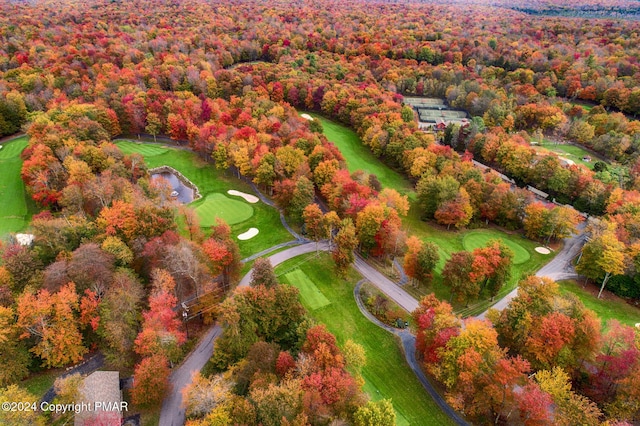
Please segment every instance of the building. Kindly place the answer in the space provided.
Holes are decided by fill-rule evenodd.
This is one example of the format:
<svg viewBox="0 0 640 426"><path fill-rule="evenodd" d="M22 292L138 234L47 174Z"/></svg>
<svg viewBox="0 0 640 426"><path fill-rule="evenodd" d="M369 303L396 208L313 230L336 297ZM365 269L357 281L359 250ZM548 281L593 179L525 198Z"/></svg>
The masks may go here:
<svg viewBox="0 0 640 426"><path fill-rule="evenodd" d="M500 177L503 181L513 185L514 183L515 185L515 180L498 171L475 160L471 160L474 165L474 166L484 171L485 172L492 171Z"/></svg>
<svg viewBox="0 0 640 426"><path fill-rule="evenodd" d="M76 413L74 423L75 426L101 425L110 426L118 426L122 424L123 412L127 410L127 403L122 401L122 395L120 384L119 372L115 371L96 371L85 378L79 390L81 396Z"/></svg>

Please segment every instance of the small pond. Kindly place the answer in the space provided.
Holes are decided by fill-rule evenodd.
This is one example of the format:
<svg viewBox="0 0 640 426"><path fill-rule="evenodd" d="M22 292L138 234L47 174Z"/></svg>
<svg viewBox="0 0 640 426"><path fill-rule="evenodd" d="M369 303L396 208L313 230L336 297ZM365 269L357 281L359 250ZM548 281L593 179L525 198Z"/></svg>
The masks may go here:
<svg viewBox="0 0 640 426"><path fill-rule="evenodd" d="M187 204L193 201L195 197L194 190L183 183L175 174L169 172L151 173L151 180L163 179L168 182L172 190L172 197L178 201L183 204Z"/></svg>

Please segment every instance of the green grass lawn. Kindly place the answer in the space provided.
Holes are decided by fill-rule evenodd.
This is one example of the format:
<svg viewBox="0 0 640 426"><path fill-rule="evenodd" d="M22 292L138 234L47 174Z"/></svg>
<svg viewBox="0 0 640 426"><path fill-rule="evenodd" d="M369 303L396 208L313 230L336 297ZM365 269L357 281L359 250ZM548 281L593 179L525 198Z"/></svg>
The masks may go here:
<svg viewBox="0 0 640 426"><path fill-rule="evenodd" d="M40 398L52 387L56 379L56 378L63 372L57 369L53 369L41 373L35 374L17 384L30 393Z"/></svg>
<svg viewBox="0 0 640 426"><path fill-rule="evenodd" d="M620 323L632 326L640 322L640 309L632 306L617 297L609 295L605 292L602 299L597 299L597 293L598 289L594 284L589 284L592 291L587 290L583 285L573 280L559 281L561 294L566 294L570 293L576 295L584 304L589 309L594 311L602 321L603 327L609 319L617 319Z"/></svg>
<svg viewBox="0 0 640 426"><path fill-rule="evenodd" d="M2 207L0 210L0 239L5 239L8 233L17 232L24 230L28 224L33 214L37 212L37 208L34 202L26 192L24 183L21 178L20 174L23 162L19 156L28 143L28 137L24 136L3 144L0 150L0 200L2 200Z"/></svg>
<svg viewBox="0 0 640 426"><path fill-rule="evenodd" d="M138 153L142 155L146 160L151 157L164 154L169 152L170 148L167 148L161 145L149 144L143 144L135 142L131 143L131 142L124 143L119 141L117 144L122 152L126 154Z"/></svg>
<svg viewBox="0 0 640 426"><path fill-rule="evenodd" d="M413 204L408 215L403 221L409 235L415 235L424 241L430 241L438 246L440 257L433 282L429 286L421 285L417 288L405 285L404 289L418 299L429 293L434 292L439 299L448 301L451 296L450 288L444 284L440 275L446 262L454 252L465 250L479 246L491 239L501 239L515 251L517 247L516 261L525 260L521 263L514 264L511 270L511 278L508 283L501 291L496 300L514 288L519 280L528 273L533 273L553 258L554 254L544 255L538 253L534 250L539 244L518 234L509 234L496 228L452 231L434 227L420 219L420 214L417 205ZM492 303L488 298L481 295L479 300L471 303L469 308L453 301L454 309L462 315L474 315L484 311Z"/></svg>
<svg viewBox="0 0 640 426"><path fill-rule="evenodd" d="M351 339L364 347L367 354L367 363L362 372L365 382L364 389L373 400L388 398L392 400L397 416L397 425L444 425L451 424L448 418L436 405L426 392L406 363L399 343L394 336L368 321L360 312L354 300L353 289L360 276L352 269L346 279L338 278L335 273L329 255L324 254L316 258L314 254L309 257L309 261L301 264L301 258L292 259L276 267L276 271L286 271L298 264L299 268L328 300L330 304L314 310L303 295L302 302L316 320L326 325L331 332L336 335L339 344L343 346L346 340ZM289 280L288 274L281 277L284 282L295 286L301 289L301 293L310 291L305 288L305 281Z"/></svg>
<svg viewBox="0 0 640 426"><path fill-rule="evenodd" d="M500 240L513 251L514 255L513 262L516 266L524 263L530 259L530 253L514 239L503 233L498 233L494 230L488 229L483 229L481 230L474 230L464 233L463 240L463 246L465 250L472 251L477 248L485 247L489 241L496 238Z"/></svg>
<svg viewBox="0 0 640 426"><path fill-rule="evenodd" d="M578 101L573 100L575 101L568 101L573 105L575 105L583 107L587 112L591 111L591 109L595 106L586 102Z"/></svg>
<svg viewBox="0 0 640 426"><path fill-rule="evenodd" d="M226 221L230 225L232 225L246 221L253 215L254 211L250 204L245 201L241 201L230 198L220 193L211 193L201 200L200 199L195 210L198 215L202 227L209 227L216 224L215 219L219 217Z"/></svg>
<svg viewBox="0 0 640 426"><path fill-rule="evenodd" d="M413 187L409 181L400 173L388 167L375 157L368 147L363 145L358 135L352 130L347 127L325 118L315 113L308 113L313 117L321 121L323 127L323 131L328 140L335 144L345 158L348 170L351 172L358 170L362 170L376 175L383 187L392 188L403 194L408 195L413 192Z"/></svg>
<svg viewBox="0 0 640 426"><path fill-rule="evenodd" d="M556 144L546 139L535 149L540 150L552 151L562 157L573 161L577 164L581 164L593 170L594 163L599 159L588 151L576 145L564 144ZM585 156L590 156L593 161L586 162L581 159Z"/></svg>
<svg viewBox="0 0 640 426"><path fill-rule="evenodd" d="M344 126L316 114L309 114L322 122L324 133L340 150L347 161L347 165L350 171L360 169L369 171L377 175L383 187L390 187L408 195L412 203L409 215L402 220L408 235L415 235L425 241L431 241L439 247L440 257L433 283L428 286L421 285L417 288L406 286L406 290L418 299L433 291L440 299L449 300L451 295L448 287L442 283L441 272L446 261L453 252L471 249L482 246L491 239L497 238L501 239L514 250L514 265L512 269L512 278L495 300L510 291L524 275L535 271L553 258L553 254L543 256L533 250L538 244L519 235L506 233L494 228L478 230L448 231L435 227L420 219L420 214L410 182L400 174L385 165L371 153L369 149L362 144L356 133ZM468 307L453 305L462 315L474 315L485 310L492 303L485 297Z"/></svg>
<svg viewBox="0 0 640 426"><path fill-rule="evenodd" d="M296 287L300 290L300 293L305 305L309 309L313 311L328 305L331 303L317 287L311 279L300 269L296 269L283 275L285 280L290 283L295 283Z"/></svg>
<svg viewBox="0 0 640 426"><path fill-rule="evenodd" d="M254 204L249 204L241 200L235 200L225 196L228 190L234 189L253 194L251 187L228 172L219 170L202 160L194 152L163 146L146 144L122 140L115 143L125 153L139 152L144 158L145 162L150 169L164 165L169 166L179 171L188 179L198 187L203 198L197 200L189 205L197 211L202 204L207 204L208 196L213 193L227 198L229 202L240 203L253 210L253 215L244 221L231 225L233 235L236 236L246 231L251 227L256 227L261 232L255 237L246 241L237 240L242 258L270 247L293 239L280 222L279 211L261 202Z"/></svg>

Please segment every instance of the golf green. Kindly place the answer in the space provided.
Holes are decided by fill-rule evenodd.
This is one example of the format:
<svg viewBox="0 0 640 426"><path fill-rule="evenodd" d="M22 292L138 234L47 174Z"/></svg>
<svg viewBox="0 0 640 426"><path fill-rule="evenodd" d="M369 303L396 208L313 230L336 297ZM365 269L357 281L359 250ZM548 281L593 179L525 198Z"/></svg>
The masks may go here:
<svg viewBox="0 0 640 426"><path fill-rule="evenodd" d="M278 244L291 240L291 235L282 225L277 209L263 203L247 204L241 198L233 196L222 196L229 190L234 189L244 192L251 193L252 189L247 183L235 178L233 174L223 170L216 169L213 165L202 159L196 154L190 151L173 147L144 144L127 140L115 141L122 152L141 153L148 168L152 168L167 165L180 172L199 189L200 193L203 197L187 205L194 210L207 203L208 196L215 193L224 204L230 203L232 199L244 210L250 206L253 210L253 215L246 221L246 215L242 218L236 218L231 214L224 214L231 217L229 222L234 236L245 232L252 227L259 229L259 234L253 238L244 241L238 240L242 257L246 257ZM206 233L210 225L215 221L216 210L204 211L211 207L203 207L198 217L207 219L201 223ZM182 224L181 229L185 236L189 234ZM247 216L252 214L246 211Z"/></svg>
<svg viewBox="0 0 640 426"><path fill-rule="evenodd" d="M198 202L195 210L199 218L201 227L209 227L215 224L215 217L221 218L231 225L245 221L253 216L254 210L247 202L232 199L220 193L213 193L208 195L202 200Z"/></svg>
<svg viewBox="0 0 640 426"><path fill-rule="evenodd" d="M345 278L336 276L330 254L324 253L318 257L310 253L307 257L291 259L275 267L276 274L283 273L280 277L284 283L296 286L300 291L302 304L310 311L309 314L316 322L324 324L334 334L341 348L350 339L363 346L366 353L366 363L361 372L365 382L363 389L372 400L391 399L396 413L396 425L401 426L445 426L453 423L439 408L422 386L406 362L399 343L396 337L372 323L361 314L353 294L355 283L362 278L354 269L350 269ZM299 270L306 276L330 303L319 309L313 309L305 293L306 286L297 278L290 279L288 271L294 272Z"/></svg>
<svg viewBox="0 0 640 426"><path fill-rule="evenodd" d="M313 311L330 304L330 302L307 275L305 272L300 269L296 269L290 272L289 272L284 275L288 282L298 288L303 299L306 305Z"/></svg>
<svg viewBox="0 0 640 426"><path fill-rule="evenodd" d="M478 230L476 231L472 231L466 234L463 238L463 245L465 250L469 251L486 246L489 241L493 239L499 239L514 252L514 256L513 263L517 265L525 262L530 259L530 254L527 249L526 249L516 242L506 236L505 234L493 232L489 230Z"/></svg>

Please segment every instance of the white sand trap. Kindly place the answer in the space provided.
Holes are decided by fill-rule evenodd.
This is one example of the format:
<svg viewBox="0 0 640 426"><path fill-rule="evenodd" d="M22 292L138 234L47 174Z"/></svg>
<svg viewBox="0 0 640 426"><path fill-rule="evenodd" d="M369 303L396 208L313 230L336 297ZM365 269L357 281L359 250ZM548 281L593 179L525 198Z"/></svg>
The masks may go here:
<svg viewBox="0 0 640 426"><path fill-rule="evenodd" d="M257 203L259 200L259 198L253 195L242 192L235 190L230 190L226 192L231 195L238 196L242 197L246 201L250 203Z"/></svg>
<svg viewBox="0 0 640 426"><path fill-rule="evenodd" d="M536 246L535 251L541 254L550 254L550 250L544 247L537 247Z"/></svg>
<svg viewBox="0 0 640 426"><path fill-rule="evenodd" d="M302 116L301 117L307 120L311 120L310 121L314 120L314 118L308 114L304 113L300 115Z"/></svg>
<svg viewBox="0 0 640 426"><path fill-rule="evenodd" d="M250 228L249 230L237 236L239 237L236 237L240 240L247 240L252 238L256 236L259 232L260 231L256 228Z"/></svg>

